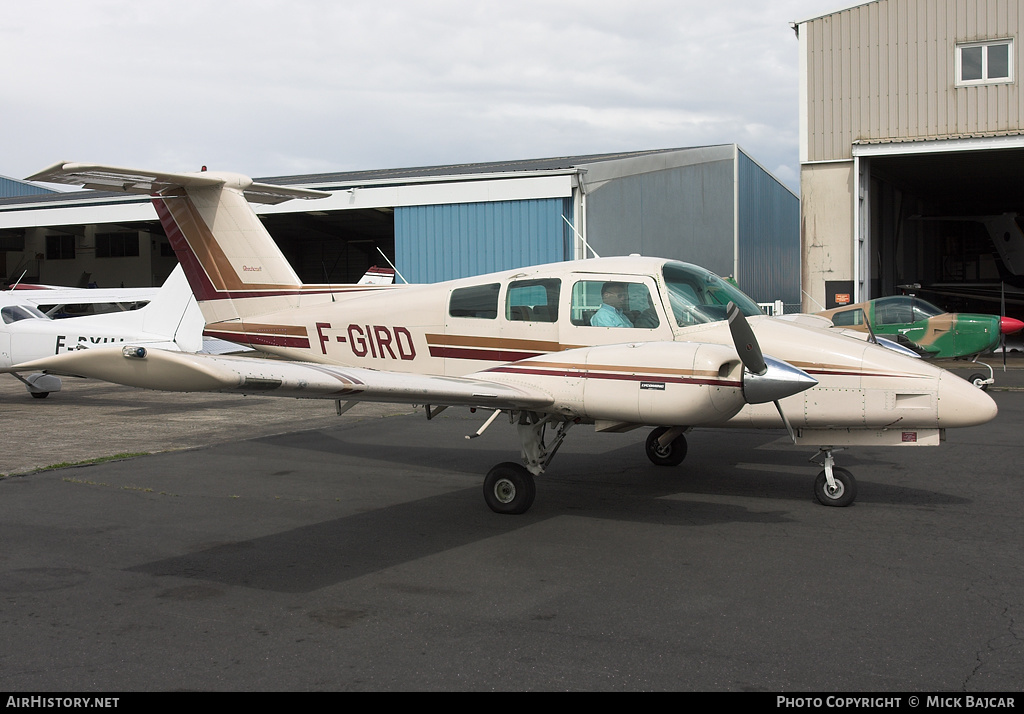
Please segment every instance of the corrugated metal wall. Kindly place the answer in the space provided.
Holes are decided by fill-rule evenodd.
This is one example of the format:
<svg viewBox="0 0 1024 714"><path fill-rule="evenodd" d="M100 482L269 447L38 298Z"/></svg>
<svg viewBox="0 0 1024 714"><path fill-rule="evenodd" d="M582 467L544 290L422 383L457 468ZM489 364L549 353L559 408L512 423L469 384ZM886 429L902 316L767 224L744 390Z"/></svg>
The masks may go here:
<svg viewBox="0 0 1024 714"><path fill-rule="evenodd" d="M574 222L571 199L550 199L401 207L395 209L395 254L397 267L411 283L430 283L520 267L564 260L572 255L568 251L569 229L562 216Z"/></svg>
<svg viewBox="0 0 1024 714"><path fill-rule="evenodd" d="M7 198L50 193L55 193L52 190L32 185L28 183L10 179L0 176L0 198Z"/></svg>
<svg viewBox="0 0 1024 714"><path fill-rule="evenodd" d="M796 311L800 303L800 200L739 149L737 153L737 243L738 247L737 268L737 282L746 293L759 302L783 300L787 312Z"/></svg>
<svg viewBox="0 0 1024 714"><path fill-rule="evenodd" d="M944 138L1019 130L1024 113L1024 95L1018 90L1024 68L1024 13L1020 0L880 0L814 19L801 26L807 42L808 161L817 161L850 158L853 141L895 138ZM955 55L957 42L1014 38L1014 83L955 87Z"/></svg>
<svg viewBox="0 0 1024 714"><path fill-rule="evenodd" d="M616 178L588 191L587 218L588 241L601 256L639 253L646 256L676 259L698 264L723 275L732 274L734 265L733 216L734 175L731 144L728 148L729 160L714 160L681 167Z"/></svg>

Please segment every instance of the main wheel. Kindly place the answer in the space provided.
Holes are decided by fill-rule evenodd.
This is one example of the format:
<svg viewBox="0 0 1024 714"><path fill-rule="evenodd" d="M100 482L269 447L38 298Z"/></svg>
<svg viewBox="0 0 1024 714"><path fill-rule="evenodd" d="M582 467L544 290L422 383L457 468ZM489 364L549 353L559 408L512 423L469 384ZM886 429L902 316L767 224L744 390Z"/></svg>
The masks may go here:
<svg viewBox="0 0 1024 714"><path fill-rule="evenodd" d="M646 453L651 462L660 466L675 466L679 464L685 459L688 447L685 436L681 434L665 446L659 444L658 439L668 431L668 427L660 427L652 430L646 441Z"/></svg>
<svg viewBox="0 0 1024 714"><path fill-rule="evenodd" d="M814 484L814 492L817 499L822 505L837 507L846 507L855 501L857 489L856 481L853 476L848 470L838 467L833 467L833 476L835 483L835 488L830 488L824 470L819 473Z"/></svg>
<svg viewBox="0 0 1024 714"><path fill-rule="evenodd" d="M514 462L504 462L493 467L485 477L483 488L484 498L489 508L496 513L507 514L521 514L529 510L535 498L536 490L533 475L524 467Z"/></svg>
<svg viewBox="0 0 1024 714"><path fill-rule="evenodd" d="M972 374L968 380L970 382L975 386L983 390L987 390L988 386L987 379L983 374L978 373Z"/></svg>
<svg viewBox="0 0 1024 714"><path fill-rule="evenodd" d="M46 398L48 396L49 392L30 392L33 398L40 399Z"/></svg>

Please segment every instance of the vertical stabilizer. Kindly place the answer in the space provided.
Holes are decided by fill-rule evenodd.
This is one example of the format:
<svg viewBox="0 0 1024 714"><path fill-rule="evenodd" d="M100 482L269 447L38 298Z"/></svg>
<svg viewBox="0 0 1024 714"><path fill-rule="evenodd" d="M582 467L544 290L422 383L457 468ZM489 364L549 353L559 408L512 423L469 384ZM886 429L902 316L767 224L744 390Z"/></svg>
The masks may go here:
<svg viewBox="0 0 1024 714"><path fill-rule="evenodd" d="M203 339L202 335L205 322L180 264L172 272L154 298L145 306L138 311L142 314L142 328L144 332L163 336L172 341L184 352L199 352L203 346Z"/></svg>
<svg viewBox="0 0 1024 714"><path fill-rule="evenodd" d="M240 191L226 186L216 187L187 188L184 193L153 196L153 203L166 233L208 322L236 319L296 306L302 283Z"/></svg>

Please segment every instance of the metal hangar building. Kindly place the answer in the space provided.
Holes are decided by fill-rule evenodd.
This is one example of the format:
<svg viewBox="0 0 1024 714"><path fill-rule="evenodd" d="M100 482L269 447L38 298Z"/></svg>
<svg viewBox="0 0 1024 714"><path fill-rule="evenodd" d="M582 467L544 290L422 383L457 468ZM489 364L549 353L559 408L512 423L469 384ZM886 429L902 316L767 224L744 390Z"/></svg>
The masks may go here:
<svg viewBox="0 0 1024 714"><path fill-rule="evenodd" d="M733 276L749 295L762 302L781 300L794 307L799 303L799 198L735 144L722 145L529 160L262 178L258 181L331 191L330 199L253 206L301 278L307 282L355 282L371 264L384 264L384 253L408 282L433 282L537 264L589 257L637 253L694 262L725 276ZM112 192L76 191L0 198L0 273L12 282L24 273L26 281L70 285L96 283L103 287L158 285L176 263L149 199Z"/></svg>
<svg viewBox="0 0 1024 714"><path fill-rule="evenodd" d="M921 285L915 291L947 309L975 312L998 312L1004 287L1009 312L1024 310L1024 191L1024 94L1019 87L1024 66L1020 44L1024 26L1024 5L1018 0L874 0L794 24L800 44L801 210L804 310L811 311L898 293L903 285Z"/></svg>

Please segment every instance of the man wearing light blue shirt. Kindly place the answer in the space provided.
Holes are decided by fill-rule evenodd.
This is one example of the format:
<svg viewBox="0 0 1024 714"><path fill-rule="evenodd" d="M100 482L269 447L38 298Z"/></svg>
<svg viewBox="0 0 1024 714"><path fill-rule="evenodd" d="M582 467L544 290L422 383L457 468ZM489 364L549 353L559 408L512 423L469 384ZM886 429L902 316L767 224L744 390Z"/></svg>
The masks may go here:
<svg viewBox="0 0 1024 714"><path fill-rule="evenodd" d="M628 305L628 289L626 283L616 282L606 282L601 288L602 304L590 319L590 324L594 326L615 327L633 327L632 323L623 311Z"/></svg>

